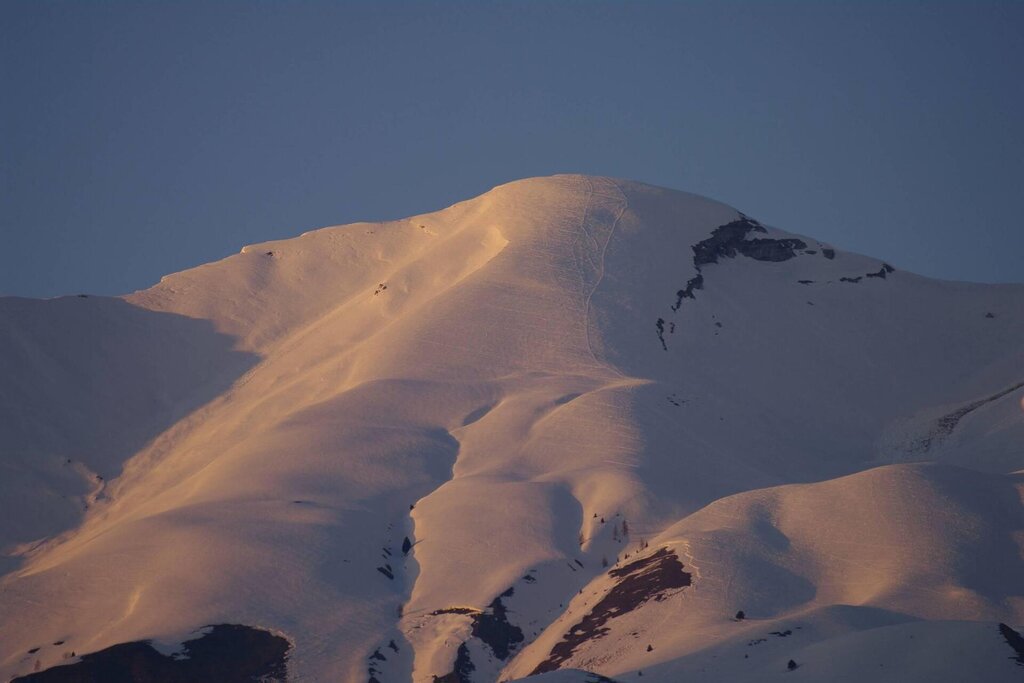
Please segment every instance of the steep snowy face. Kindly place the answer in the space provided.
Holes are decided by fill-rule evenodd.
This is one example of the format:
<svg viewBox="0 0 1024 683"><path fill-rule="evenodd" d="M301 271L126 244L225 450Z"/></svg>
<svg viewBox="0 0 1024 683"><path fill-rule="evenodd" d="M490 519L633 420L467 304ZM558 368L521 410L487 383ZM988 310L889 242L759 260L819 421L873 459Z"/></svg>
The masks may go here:
<svg viewBox="0 0 1024 683"><path fill-rule="evenodd" d="M0 593L0 675L21 675L103 651L80 666L114 666L108 647L127 642L156 666L168 665L143 640L173 649L206 625L288 642L287 671L296 680L481 682L531 675L590 680L565 668L667 681L702 669L740 678L776 670L782 649L744 644L788 629L808 660L870 649L855 633L893 627L913 638L913 620L946 620L936 638L964 637L1011 655L995 624L1024 622L1023 588L1011 579L1020 559L1020 483L1010 473L1024 468L1020 401L1024 386L1024 288L933 281L772 228L721 203L684 193L608 178L559 176L519 181L441 211L390 223L348 225L254 246L224 260L165 277L156 287L118 299L0 300L1 406L0 542L6 554ZM991 638L963 621L992 621ZM944 462L937 470L906 463ZM923 665L908 657L901 672Z"/></svg>

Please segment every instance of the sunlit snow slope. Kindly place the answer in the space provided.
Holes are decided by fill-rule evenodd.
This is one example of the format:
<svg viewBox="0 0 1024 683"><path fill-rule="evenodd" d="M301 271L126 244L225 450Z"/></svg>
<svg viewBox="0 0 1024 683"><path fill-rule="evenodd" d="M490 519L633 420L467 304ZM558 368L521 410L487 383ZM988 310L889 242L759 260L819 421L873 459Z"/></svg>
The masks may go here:
<svg viewBox="0 0 1024 683"><path fill-rule="evenodd" d="M151 639L167 652L207 624L246 624L289 639L288 680L475 683L539 676L538 681L631 680L1021 680L1024 661L1011 636L1024 626L1024 419L1024 286L939 282L765 226L725 205L685 193L602 177L558 176L513 182L444 210L390 223L359 223L248 247L236 256L169 276L152 288L120 298L0 299L0 642L0 681L65 664L118 643Z"/></svg>

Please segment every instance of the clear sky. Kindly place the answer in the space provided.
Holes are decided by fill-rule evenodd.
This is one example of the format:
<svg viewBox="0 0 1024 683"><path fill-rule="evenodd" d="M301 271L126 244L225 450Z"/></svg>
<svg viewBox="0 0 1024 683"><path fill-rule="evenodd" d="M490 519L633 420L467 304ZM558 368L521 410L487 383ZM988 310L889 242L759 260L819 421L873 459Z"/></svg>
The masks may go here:
<svg viewBox="0 0 1024 683"><path fill-rule="evenodd" d="M235 253L244 245L343 222L397 218L438 209L518 177L582 171L645 181L718 198L767 223L885 259L898 267L948 279L1024 282L1024 3L598 2L409 3L0 1L0 293L35 296L83 292L118 294L149 286L162 275Z"/></svg>

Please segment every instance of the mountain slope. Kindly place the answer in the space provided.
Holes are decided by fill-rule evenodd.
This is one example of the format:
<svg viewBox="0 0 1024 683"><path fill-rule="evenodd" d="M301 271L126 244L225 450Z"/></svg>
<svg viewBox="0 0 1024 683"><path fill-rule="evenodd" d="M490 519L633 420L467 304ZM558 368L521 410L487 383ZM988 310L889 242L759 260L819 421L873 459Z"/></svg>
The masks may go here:
<svg viewBox="0 0 1024 683"><path fill-rule="evenodd" d="M616 562L672 551L682 569L665 560L674 596L660 601L643 580L635 585L642 607L607 620L610 636L581 643L556 664L629 677L639 667L668 681L763 621L815 614L812 643L845 642L848 633L918 619L1024 623L1020 590L1008 573L1020 560L1020 500L1014 471L1024 469L1021 414L1024 287L938 282L767 227L720 203L683 193L605 178L560 176L514 182L441 211L391 223L342 226L247 248L222 261L166 277L153 288L119 299L3 300L3 374L9 406L24 407L4 418L4 532L10 572L0 582L0 674L23 674L62 662L63 651L90 652L141 638L176 644L205 624L239 623L268 628L293 643L288 675L295 680L494 680L533 673L570 626L587 616L576 602L615 583ZM845 552L888 523L894 530L870 552L885 576L864 589ZM877 621L839 618L828 611L845 603L902 615ZM633 623L645 633L672 632L649 654L619 633ZM66 511L46 518L18 512L24 502L59 499ZM741 630L721 622L738 609L751 611ZM848 529L834 517L845 513L862 521ZM764 592L765 577L789 588ZM909 538L918 559L904 563ZM102 471L102 492L88 480Z"/></svg>
<svg viewBox="0 0 1024 683"><path fill-rule="evenodd" d="M700 656L671 665L681 655L711 648L723 660L716 672L727 681L757 672L766 654L773 658L835 635L838 621L858 621L861 629L924 620L1015 620L1024 606L1019 578L1024 572L1024 509L1021 505L1023 475L995 475L938 465L892 465L816 484L790 485L738 494L718 501L689 516L648 542L659 550L642 549L585 588L560 617L509 666L512 675L550 671L555 665L588 669L597 664L613 675L650 667L679 681L708 665ZM630 599L627 580L642 573L633 568L660 554L679 563L690 578L650 599L647 590ZM647 571L647 584L669 571L665 562ZM609 603L618 608L613 618L603 619ZM738 621L731 617L742 610L745 618ZM996 628L988 633L998 642Z"/></svg>

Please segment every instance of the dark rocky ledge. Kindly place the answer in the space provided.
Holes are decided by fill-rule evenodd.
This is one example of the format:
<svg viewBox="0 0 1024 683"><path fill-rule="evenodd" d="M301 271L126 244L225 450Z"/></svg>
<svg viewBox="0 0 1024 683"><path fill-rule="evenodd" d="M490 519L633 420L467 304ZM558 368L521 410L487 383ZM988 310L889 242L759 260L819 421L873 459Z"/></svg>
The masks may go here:
<svg viewBox="0 0 1024 683"><path fill-rule="evenodd" d="M459 607L441 609L430 612L431 616L450 614L469 615L472 621L471 634L486 644L498 659L506 660L509 656L524 639L522 630L508 621L506 608L501 599L514 595L514 587L510 587L496 598L483 610L475 610L471 608Z"/></svg>
<svg viewBox="0 0 1024 683"><path fill-rule="evenodd" d="M235 624L213 625L208 632L184 643L180 654L163 655L147 640L119 644L94 653L82 655L79 661L13 679L13 683L248 683L256 681L287 681L286 661L292 645L286 639L261 629Z"/></svg>
<svg viewBox="0 0 1024 683"><path fill-rule="evenodd" d="M493 600L486 610L473 616L472 635L488 645L496 657L501 660L505 661L524 639L524 634L520 628L510 623L507 617L507 611L502 601L502 597L511 597L515 590L511 587Z"/></svg>
<svg viewBox="0 0 1024 683"><path fill-rule="evenodd" d="M733 258L739 254L756 260L776 262L787 260L796 256L796 251L806 249L806 244L800 239L781 239L761 238L747 239L751 232L764 233L768 232L760 223L745 216L716 228L708 239L703 240L692 247L694 253L693 264L699 268L710 263L717 263L720 257Z"/></svg>
<svg viewBox="0 0 1024 683"><path fill-rule="evenodd" d="M653 554L609 571L609 576L619 580L580 622L575 624L552 649L548 657L535 668L530 675L535 675L555 670L571 657L578 647L589 641L603 637L611 629L606 624L611 620L636 609L651 600L662 601L670 594L691 585L691 575L683 570L683 566L674 552L667 548L661 548Z"/></svg>
<svg viewBox="0 0 1024 683"><path fill-rule="evenodd" d="M886 279L888 274L895 272L895 269L887 263L883 263L881 268L875 272L871 272L861 275L853 277L841 277L839 282L857 283L866 278L875 278Z"/></svg>
<svg viewBox="0 0 1024 683"><path fill-rule="evenodd" d="M1009 387L989 396L967 404L939 418L933 428L927 435L916 442L912 450L917 451L927 451L938 442L942 441L951 435L961 420L969 414L985 405L996 401L1019 389L1024 388L1024 382L1018 382Z"/></svg>
<svg viewBox="0 0 1024 683"><path fill-rule="evenodd" d="M452 671L442 676L433 676L433 683L472 683L471 673L476 669L471 660L469 651L466 643L461 643L457 651L457 654Z"/></svg>
<svg viewBox="0 0 1024 683"><path fill-rule="evenodd" d="M694 299L696 291L704 288L703 266L718 262L720 258L735 258L738 254L759 261L780 262L797 256L797 251L806 249L807 245L801 240L793 238L785 239L759 238L748 239L750 232L767 233L766 229L759 222L742 215L739 219L718 227L712 233L710 237L692 246L693 254L693 262L698 274L689 280L684 288L676 292L676 303L672 307L673 312L678 310L684 298Z"/></svg>
<svg viewBox="0 0 1024 683"><path fill-rule="evenodd" d="M506 661L524 640L524 635L521 629L510 622L507 617L508 611L501 599L514 596L514 587L510 587L498 596L483 610L459 607L441 609L430 612L431 617L446 614L468 615L471 619L471 637L476 638L488 646L498 660ZM442 676L433 676L435 683L469 683L470 675L475 669L466 643L462 643L459 648L453 670Z"/></svg>
<svg viewBox="0 0 1024 683"><path fill-rule="evenodd" d="M1019 666L1024 666L1024 637L1018 632L1004 623L999 623L999 629L1000 633L1006 642L1013 650L1016 654L1010 659L1014 659Z"/></svg>

